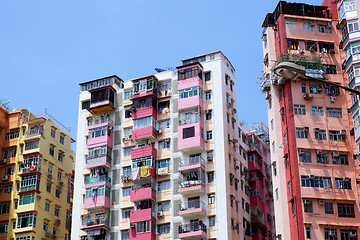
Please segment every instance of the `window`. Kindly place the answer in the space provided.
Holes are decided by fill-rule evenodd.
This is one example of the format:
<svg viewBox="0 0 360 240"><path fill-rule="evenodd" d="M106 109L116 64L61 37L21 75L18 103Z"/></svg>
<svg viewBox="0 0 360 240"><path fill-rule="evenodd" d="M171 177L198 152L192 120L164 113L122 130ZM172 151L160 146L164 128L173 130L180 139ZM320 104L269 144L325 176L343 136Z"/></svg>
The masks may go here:
<svg viewBox="0 0 360 240"><path fill-rule="evenodd" d="M299 50L299 42L297 41L291 40L287 40L287 46L288 50ZM283 98L283 92L281 92L281 101Z"/></svg>
<svg viewBox="0 0 360 240"><path fill-rule="evenodd" d="M334 212L333 203L331 202L324 202L325 212L325 214L334 214Z"/></svg>
<svg viewBox="0 0 360 240"><path fill-rule="evenodd" d="M35 193L31 193L31 194L20 195L19 198L19 205L24 205L34 203L35 197Z"/></svg>
<svg viewBox="0 0 360 240"><path fill-rule="evenodd" d="M319 33L328 33L328 34L332 33L332 31L331 26L328 25L318 24L317 27Z"/></svg>
<svg viewBox="0 0 360 240"><path fill-rule="evenodd" d="M323 70L325 73L326 74L337 74L337 72L336 65L323 65Z"/></svg>
<svg viewBox="0 0 360 240"><path fill-rule="evenodd" d="M288 193L291 194L291 181L289 181L288 184Z"/></svg>
<svg viewBox="0 0 360 240"><path fill-rule="evenodd" d="M5 150L3 156L4 160L5 159L11 158L16 156L16 148L13 149Z"/></svg>
<svg viewBox="0 0 360 240"><path fill-rule="evenodd" d="M332 186L330 177L322 177L311 175L309 176L301 176L301 186L303 187L307 187L324 188L331 188Z"/></svg>
<svg viewBox="0 0 360 240"><path fill-rule="evenodd" d="M271 131L272 130L274 129L274 123L273 118L270 122Z"/></svg>
<svg viewBox="0 0 360 240"><path fill-rule="evenodd" d="M335 155L333 151L332 161L333 159L333 164L340 165L349 165L348 156L346 155L339 155L339 157L335 157L334 155Z"/></svg>
<svg viewBox="0 0 360 240"><path fill-rule="evenodd" d="M313 206L312 201L311 201L307 199L306 199L303 201L304 205L304 212L311 213L313 213Z"/></svg>
<svg viewBox="0 0 360 240"><path fill-rule="evenodd" d="M58 154L58 161L63 162L63 159L65 155L62 151L59 151Z"/></svg>
<svg viewBox="0 0 360 240"><path fill-rule="evenodd" d="M39 148L39 140L36 141L28 142L25 143L25 151L34 149Z"/></svg>
<svg viewBox="0 0 360 240"><path fill-rule="evenodd" d="M346 130L339 131L329 130L329 139L330 141L341 142L345 142L346 140Z"/></svg>
<svg viewBox="0 0 360 240"><path fill-rule="evenodd" d="M331 86L332 87L328 87L324 89L324 94L327 95L338 96L340 94L339 89L339 87Z"/></svg>
<svg viewBox="0 0 360 240"><path fill-rule="evenodd" d="M53 227L53 236L57 236L57 228Z"/></svg>
<svg viewBox="0 0 360 240"><path fill-rule="evenodd" d="M357 235L357 230L341 229L340 230L340 239L343 240L358 240Z"/></svg>
<svg viewBox="0 0 360 240"><path fill-rule="evenodd" d="M10 167L5 168L4 174L7 175L13 175L14 171L14 166Z"/></svg>
<svg viewBox="0 0 360 240"><path fill-rule="evenodd" d="M155 126L155 121L153 117L144 117L146 118L137 119L133 121L134 125L133 128L134 130L139 129L145 128L153 126Z"/></svg>
<svg viewBox="0 0 360 240"><path fill-rule="evenodd" d="M50 206L51 205L47 202L45 202L45 211L49 212Z"/></svg>
<svg viewBox="0 0 360 240"><path fill-rule="evenodd" d="M342 109L340 108L327 108L327 117L338 118L342 118Z"/></svg>
<svg viewBox="0 0 360 240"><path fill-rule="evenodd" d="M335 240L339 239L337 237L337 229L333 228L324 228L324 230L325 240Z"/></svg>
<svg viewBox="0 0 360 240"><path fill-rule="evenodd" d="M130 109L125 109L124 114L125 114L125 118L131 118L132 116L132 110Z"/></svg>
<svg viewBox="0 0 360 240"><path fill-rule="evenodd" d="M317 44L316 42L306 41L305 44L305 49L308 50L306 51L317 52Z"/></svg>
<svg viewBox="0 0 360 240"><path fill-rule="evenodd" d="M59 209L58 208L54 208L54 216L59 217Z"/></svg>
<svg viewBox="0 0 360 240"><path fill-rule="evenodd" d="M48 182L46 187L46 191L50 193L51 191L51 182Z"/></svg>
<svg viewBox="0 0 360 240"><path fill-rule="evenodd" d="M302 150L297 151L299 152L299 161L305 163L309 163L313 162L311 160L311 152Z"/></svg>
<svg viewBox="0 0 360 240"><path fill-rule="evenodd" d="M128 208L130 209L122 209L122 217L123 219L130 218L130 212L131 212L135 209L131 208Z"/></svg>
<svg viewBox="0 0 360 240"><path fill-rule="evenodd" d="M314 130L315 140L325 140L323 141L327 140L326 134L326 130L322 130L316 129Z"/></svg>
<svg viewBox="0 0 360 240"><path fill-rule="evenodd" d="M168 201L164 202L158 203L158 211L161 211L166 212L170 211L170 205L171 207L170 201Z"/></svg>
<svg viewBox="0 0 360 240"><path fill-rule="evenodd" d="M28 214L24 214L18 215L17 226L17 228L24 228L33 226L34 228L36 225L36 214L34 213L30 213Z"/></svg>
<svg viewBox="0 0 360 240"><path fill-rule="evenodd" d="M225 114L227 115L227 122L229 123L230 122L230 118L229 114Z"/></svg>
<svg viewBox="0 0 360 240"><path fill-rule="evenodd" d="M209 172L208 174L207 172L208 183L214 182L214 172Z"/></svg>
<svg viewBox="0 0 360 240"><path fill-rule="evenodd" d="M160 141L159 144L159 150L164 149L166 149L170 148L170 139L166 139L168 140Z"/></svg>
<svg viewBox="0 0 360 240"><path fill-rule="evenodd" d="M0 206L0 214L5 214L9 213L10 205L11 204L4 204Z"/></svg>
<svg viewBox="0 0 360 240"><path fill-rule="evenodd" d="M131 192L131 187L127 188L123 188L122 191L122 197L129 197Z"/></svg>
<svg viewBox="0 0 360 240"><path fill-rule="evenodd" d="M211 140L212 138L212 131L207 131L206 134L206 140Z"/></svg>
<svg viewBox="0 0 360 240"><path fill-rule="evenodd" d="M211 100L212 94L212 92L211 91L207 91L205 94L205 99L207 100Z"/></svg>
<svg viewBox="0 0 360 240"><path fill-rule="evenodd" d="M317 155L317 163L329 164L329 154L327 153L321 153L323 152L315 154Z"/></svg>
<svg viewBox="0 0 360 240"><path fill-rule="evenodd" d="M51 129L51 137L55 138L55 135L56 133L54 129Z"/></svg>
<svg viewBox="0 0 360 240"><path fill-rule="evenodd" d="M64 138L66 138L62 135L60 135L59 142L62 144L64 144Z"/></svg>
<svg viewBox="0 0 360 240"><path fill-rule="evenodd" d="M302 93L306 93L307 92L306 89L306 84L302 83L301 85L301 89Z"/></svg>
<svg viewBox="0 0 360 240"><path fill-rule="evenodd" d="M321 94L321 91L319 91L322 87L319 85L313 84L309 84L309 93L314 94Z"/></svg>
<svg viewBox="0 0 360 240"><path fill-rule="evenodd" d="M169 169L170 165L170 160L168 159L164 160L162 160L157 162L157 167L158 169L168 167Z"/></svg>
<svg viewBox="0 0 360 240"><path fill-rule="evenodd" d="M124 100L127 100L132 98L133 94L132 90L128 90L130 91L125 91L124 94Z"/></svg>
<svg viewBox="0 0 360 240"><path fill-rule="evenodd" d="M61 198L60 197L61 190L60 189L56 189L55 195L57 198Z"/></svg>
<svg viewBox="0 0 360 240"><path fill-rule="evenodd" d="M322 106L312 106L312 115L315 116L324 116L324 110Z"/></svg>
<svg viewBox="0 0 360 240"><path fill-rule="evenodd" d="M179 99L183 99L196 96L200 95L201 98L202 96L202 90L198 87L194 87L186 89L182 90L179 90Z"/></svg>
<svg viewBox="0 0 360 240"><path fill-rule="evenodd" d="M209 227L214 227L216 223L216 217L215 216L211 216L210 218L209 216Z"/></svg>
<svg viewBox="0 0 360 240"><path fill-rule="evenodd" d="M136 228L136 233L150 232L150 220L146 221L138 222L135 224L137 225Z"/></svg>
<svg viewBox="0 0 360 240"><path fill-rule="evenodd" d="M302 138L307 139L308 137L308 131L305 131L308 129L304 128L296 128L296 137L298 138Z"/></svg>
<svg viewBox="0 0 360 240"><path fill-rule="evenodd" d="M54 154L55 146L51 144L50 145L49 150L49 154L53 156L54 156Z"/></svg>
<svg viewBox="0 0 360 240"><path fill-rule="evenodd" d="M207 152L207 161L209 161L213 160L213 151L209 151L211 152Z"/></svg>
<svg viewBox="0 0 360 240"><path fill-rule="evenodd" d="M338 209L338 213L339 217L354 218L355 218L354 204L337 203Z"/></svg>
<svg viewBox="0 0 360 240"><path fill-rule="evenodd" d="M190 138L195 136L195 127L190 127L188 128L184 128L183 131L183 139Z"/></svg>
<svg viewBox="0 0 360 240"><path fill-rule="evenodd" d="M352 20L347 22L347 27L348 33L350 33L354 32L359 31L359 24L357 18L356 20Z"/></svg>
<svg viewBox="0 0 360 240"><path fill-rule="evenodd" d="M170 189L170 181L162 181L164 182L159 182L158 185L158 191L162 191Z"/></svg>
<svg viewBox="0 0 360 240"><path fill-rule="evenodd" d="M342 15L347 12L356 10L356 7L355 0L345 0L341 5L338 12L339 16L339 18L342 18Z"/></svg>
<svg viewBox="0 0 360 240"><path fill-rule="evenodd" d="M212 118L212 111L207 111L206 114L206 120L211 120Z"/></svg>
<svg viewBox="0 0 360 240"><path fill-rule="evenodd" d="M170 120L166 120L164 121L160 121L159 124L159 129L163 129L170 128Z"/></svg>
<svg viewBox="0 0 360 240"><path fill-rule="evenodd" d="M6 185L8 186L4 186L4 194L9 193L13 192L12 191L12 185Z"/></svg>
<svg viewBox="0 0 360 240"><path fill-rule="evenodd" d="M14 139L19 137L19 131L13 131L9 133L6 133L5 138L5 140L9 140Z"/></svg>
<svg viewBox="0 0 360 240"><path fill-rule="evenodd" d="M306 239L311 239L311 233L310 228L311 227L307 226L305 228L306 235Z"/></svg>
<svg viewBox="0 0 360 240"><path fill-rule="evenodd" d="M121 239L124 240L129 240L129 234L130 230L124 230L122 231L121 232Z"/></svg>
<svg viewBox="0 0 360 240"><path fill-rule="evenodd" d="M209 194L208 197L208 204L214 204L215 202L215 194Z"/></svg>
<svg viewBox="0 0 360 240"><path fill-rule="evenodd" d="M166 224L158 225L158 234L160 235L165 234L169 234L170 232L170 223Z"/></svg>
<svg viewBox="0 0 360 240"><path fill-rule="evenodd" d="M351 184L351 179L346 177L344 178L335 178L335 187L338 189L346 189L350 190L352 189Z"/></svg>
<svg viewBox="0 0 360 240"><path fill-rule="evenodd" d="M20 192L32 190L38 190L39 188L40 176L36 174L34 175L32 175L22 176L20 186Z"/></svg>
<svg viewBox="0 0 360 240"><path fill-rule="evenodd" d="M306 109L305 105L294 104L294 114L297 115L306 115Z"/></svg>
<svg viewBox="0 0 360 240"><path fill-rule="evenodd" d="M47 232L48 230L48 223L46 222L44 222L43 226L43 230Z"/></svg>
<svg viewBox="0 0 360 240"><path fill-rule="evenodd" d="M62 175L63 174L59 171L58 171L57 178L60 182Z"/></svg>
<svg viewBox="0 0 360 240"><path fill-rule="evenodd" d="M131 147L129 148L125 148L123 149L124 153L124 157L132 155L131 154L131 150L135 147Z"/></svg>
<svg viewBox="0 0 360 240"><path fill-rule="evenodd" d="M297 30L297 22L295 21L285 21L287 31L288 30Z"/></svg>
<svg viewBox="0 0 360 240"><path fill-rule="evenodd" d="M314 22L304 22L303 25L303 29L304 31L313 32L315 31L315 26Z"/></svg>

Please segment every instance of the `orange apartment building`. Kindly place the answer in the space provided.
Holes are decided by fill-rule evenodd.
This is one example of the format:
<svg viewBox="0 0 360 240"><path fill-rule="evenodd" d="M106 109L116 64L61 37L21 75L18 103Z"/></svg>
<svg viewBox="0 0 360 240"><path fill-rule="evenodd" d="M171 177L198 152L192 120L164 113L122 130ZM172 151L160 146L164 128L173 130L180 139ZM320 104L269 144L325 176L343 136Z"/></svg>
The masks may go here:
<svg viewBox="0 0 360 240"><path fill-rule="evenodd" d="M321 7L299 3L279 2L273 13L267 14L263 24L264 75L261 83L267 99L270 142L273 176L274 201L277 239L293 239L358 240L360 221L358 184L360 180L357 170L358 164L356 156L350 97L350 93L341 88L309 78L313 77L346 86L348 82L343 64L345 57L338 17L336 1L325 0ZM274 74L273 68L282 62L290 62L306 67L306 78L286 80Z"/></svg>

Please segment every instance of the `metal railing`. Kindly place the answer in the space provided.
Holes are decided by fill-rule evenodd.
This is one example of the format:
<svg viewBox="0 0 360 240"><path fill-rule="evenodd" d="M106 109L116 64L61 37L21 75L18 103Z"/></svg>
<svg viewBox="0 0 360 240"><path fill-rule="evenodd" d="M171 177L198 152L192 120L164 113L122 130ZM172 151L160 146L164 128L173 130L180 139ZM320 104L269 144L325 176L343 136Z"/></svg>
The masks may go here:
<svg viewBox="0 0 360 240"><path fill-rule="evenodd" d="M181 166L186 166L198 164L203 164L201 165L205 166L205 160L200 156L192 156L194 157L190 157L186 159L185 159L182 161L180 163Z"/></svg>
<svg viewBox="0 0 360 240"><path fill-rule="evenodd" d="M185 116L181 116L179 123L179 125L183 125L188 124L196 123L201 121L201 117L199 113L192 113L191 115Z"/></svg>
<svg viewBox="0 0 360 240"><path fill-rule="evenodd" d="M111 161L110 157L109 157L106 155L103 155L95 157L91 158L88 158L87 160L87 164L91 164L101 162L106 162L111 163Z"/></svg>
<svg viewBox="0 0 360 240"><path fill-rule="evenodd" d="M180 182L180 187L183 188L195 186L199 186L200 185L204 187L205 187L205 181L201 179L197 180L184 180Z"/></svg>
<svg viewBox="0 0 360 240"><path fill-rule="evenodd" d="M30 186L20 187L20 192L24 192L34 190L38 190L38 187L40 186L36 185L32 185Z"/></svg>
<svg viewBox="0 0 360 240"><path fill-rule="evenodd" d="M200 208L205 210L206 211L207 211L207 207L205 203L199 200L197 201L192 200L194 201L190 201L186 203L183 203L181 206L181 211L183 211L191 209L196 209Z"/></svg>
<svg viewBox="0 0 360 240"><path fill-rule="evenodd" d="M86 226L102 225L106 225L109 226L109 219L107 218L93 218L91 219L86 222Z"/></svg>
<svg viewBox="0 0 360 240"><path fill-rule="evenodd" d="M180 234L184 233L193 232L201 230L205 232L207 232L207 227L204 223L200 222L193 222L193 223L181 225L179 227L179 232Z"/></svg>
<svg viewBox="0 0 360 240"><path fill-rule="evenodd" d="M140 187L132 187L133 188L130 190L134 191L138 191L143 189L152 188L152 195L155 196L156 196L156 192L155 188L151 187L142 187L144 188Z"/></svg>
<svg viewBox="0 0 360 240"><path fill-rule="evenodd" d="M103 175L105 176L93 177L86 178L86 184L90 184L95 183L106 181L107 182L110 184L111 184L111 178L107 176Z"/></svg>

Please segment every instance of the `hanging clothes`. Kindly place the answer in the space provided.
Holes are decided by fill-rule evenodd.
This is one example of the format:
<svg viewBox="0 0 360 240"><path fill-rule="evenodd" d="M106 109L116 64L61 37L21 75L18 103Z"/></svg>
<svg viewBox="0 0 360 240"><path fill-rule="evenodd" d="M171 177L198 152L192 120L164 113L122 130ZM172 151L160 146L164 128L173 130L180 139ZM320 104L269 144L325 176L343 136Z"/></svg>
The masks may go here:
<svg viewBox="0 0 360 240"><path fill-rule="evenodd" d="M140 178L139 172L140 174L140 168L135 168L133 169L132 170L132 180L136 180Z"/></svg>
<svg viewBox="0 0 360 240"><path fill-rule="evenodd" d="M150 176L150 173L149 166L142 166L140 172L140 176L141 178Z"/></svg>

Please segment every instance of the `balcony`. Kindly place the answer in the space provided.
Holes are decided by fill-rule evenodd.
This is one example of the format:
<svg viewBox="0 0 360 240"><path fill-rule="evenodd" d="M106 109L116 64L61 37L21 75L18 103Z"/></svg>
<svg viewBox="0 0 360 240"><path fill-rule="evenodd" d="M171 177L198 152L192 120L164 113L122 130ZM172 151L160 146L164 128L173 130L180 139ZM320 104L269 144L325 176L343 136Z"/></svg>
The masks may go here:
<svg viewBox="0 0 360 240"><path fill-rule="evenodd" d="M111 111L115 110L114 105L114 100L115 90L111 87L106 87L102 89L97 89L90 91L91 93L91 98L89 110L94 113L97 114L104 112Z"/></svg>
<svg viewBox="0 0 360 240"><path fill-rule="evenodd" d="M84 209L102 208L110 208L111 204L110 203L110 199L108 196L102 195L103 196L99 196L92 198L93 197L87 198L85 198L84 205Z"/></svg>
<svg viewBox="0 0 360 240"><path fill-rule="evenodd" d="M147 139L157 139L157 131L155 127L155 125L149 127L133 130L132 133L132 139L136 141Z"/></svg>
<svg viewBox="0 0 360 240"><path fill-rule="evenodd" d="M91 158L88 158L86 161L86 168L91 168L103 166L109 168L111 168L111 158L106 155L103 155L95 157Z"/></svg>
<svg viewBox="0 0 360 240"><path fill-rule="evenodd" d="M339 22L340 23L344 20L356 18L357 16L357 11L355 10L353 11L347 11L343 13L340 17Z"/></svg>
<svg viewBox="0 0 360 240"><path fill-rule="evenodd" d="M198 122L199 123L194 123L186 125L179 126L178 129L178 149L185 154L188 154L197 153L205 150L205 141L203 137L203 130L202 123Z"/></svg>
<svg viewBox="0 0 360 240"><path fill-rule="evenodd" d="M178 237L181 239L194 240L207 239L207 226L201 222L193 222L195 223L186 224L179 226L179 230L178 228L179 233Z"/></svg>
<svg viewBox="0 0 360 240"><path fill-rule="evenodd" d="M151 166L144 166L140 167L132 168L131 179L133 181L139 183L143 182L145 180L152 179L156 179L157 177L155 168Z"/></svg>
<svg viewBox="0 0 360 240"><path fill-rule="evenodd" d="M185 219L198 219L206 216L207 212L207 208L205 203L199 200L197 201L189 201L188 203L184 203L181 207L181 211L178 212L179 216L183 217Z"/></svg>
<svg viewBox="0 0 360 240"><path fill-rule="evenodd" d="M157 110L153 107L146 107L148 108L138 109L134 109L132 112L132 118L133 120L137 119L151 116L155 119L157 119Z"/></svg>
<svg viewBox="0 0 360 240"><path fill-rule="evenodd" d="M134 149L131 150L131 159L135 159L140 158L152 156L156 159L157 157L157 149L151 145L150 146L142 147Z"/></svg>
<svg viewBox="0 0 360 240"><path fill-rule="evenodd" d="M355 86L359 86L360 84L360 76L357 76L353 78L349 84L349 88L355 88Z"/></svg>
<svg viewBox="0 0 360 240"><path fill-rule="evenodd" d="M110 184L111 184L111 178L107 176L103 175L105 176L93 177L87 177L85 183L86 184L92 184L102 182L106 182Z"/></svg>
<svg viewBox="0 0 360 240"><path fill-rule="evenodd" d="M104 216L94 216L90 218L92 219L87 220L86 225L87 226L83 226L80 228L84 231L92 230L96 230L100 229L109 230L110 228L109 221L109 217L108 219L107 215L102 215Z"/></svg>
<svg viewBox="0 0 360 240"><path fill-rule="evenodd" d="M355 40L359 40L360 36L360 32L358 31L354 32L352 32L347 35L343 41L343 44L344 48L347 47L348 43L351 41Z"/></svg>
<svg viewBox="0 0 360 240"><path fill-rule="evenodd" d="M151 199L155 201L156 201L156 190L151 187L146 187L148 188L136 189L132 190L130 194L130 201L134 202L139 201L141 201Z"/></svg>
<svg viewBox="0 0 360 240"><path fill-rule="evenodd" d="M199 107L204 108L204 102L200 95L195 95L195 96L184 98L179 99L178 102L178 109L180 110L191 109ZM203 91L199 89L198 91Z"/></svg>
<svg viewBox="0 0 360 240"><path fill-rule="evenodd" d="M345 60L345 70L347 71L348 69L353 63L358 62L359 62L360 58L360 53L355 53L351 55L350 56L349 58Z"/></svg>
<svg viewBox="0 0 360 240"><path fill-rule="evenodd" d="M180 182L180 187L178 191L181 194L186 197L192 197L202 195L206 193L205 185L205 181L201 179L197 180L184 180Z"/></svg>
<svg viewBox="0 0 360 240"><path fill-rule="evenodd" d="M93 148L103 146L107 146L110 148L114 147L113 146L113 133L112 129L113 127L108 123L103 123L98 125L90 127L89 128L90 135L87 141L87 147L89 148Z"/></svg>
<svg viewBox="0 0 360 240"><path fill-rule="evenodd" d="M130 212L130 223L134 223L144 221L151 220L155 221L156 217L156 212L151 208L146 208L148 209L143 209Z"/></svg>
<svg viewBox="0 0 360 240"><path fill-rule="evenodd" d="M201 116L199 112L193 112L191 113L182 113L180 117L179 124L180 126L189 124L201 122Z"/></svg>
<svg viewBox="0 0 360 240"><path fill-rule="evenodd" d="M352 115L359 109L360 105L360 101L356 101L358 102L355 102L351 108L352 114Z"/></svg>
<svg viewBox="0 0 360 240"><path fill-rule="evenodd" d="M41 172L41 165L36 165L38 166L26 167L22 168L21 170L21 174L28 174L37 172Z"/></svg>
<svg viewBox="0 0 360 240"><path fill-rule="evenodd" d="M39 185L30 185L32 186L28 186L20 187L20 191L21 193L24 192L35 190L39 190Z"/></svg>
<svg viewBox="0 0 360 240"><path fill-rule="evenodd" d="M40 127L42 128L30 128L30 130L25 133L25 139L27 140L40 138L42 136L43 132L43 126Z"/></svg>
<svg viewBox="0 0 360 240"><path fill-rule="evenodd" d="M198 168L200 168L204 170L205 172L205 160L199 155L194 155L196 156L191 156L187 159L186 159L181 162L180 163L181 166L178 169L179 172L187 171L188 170L192 170Z"/></svg>

